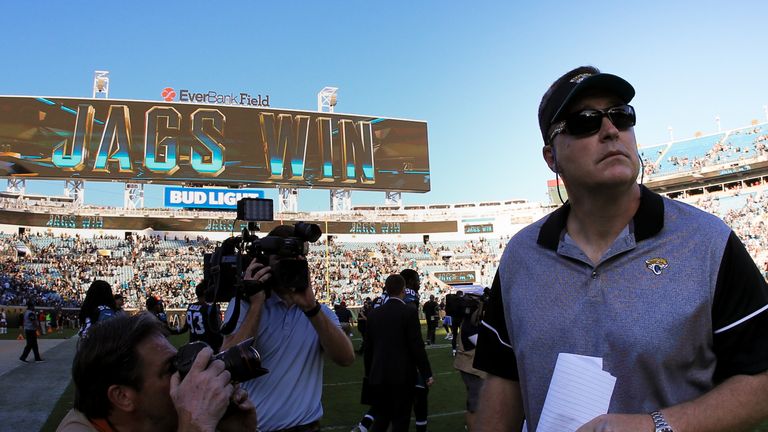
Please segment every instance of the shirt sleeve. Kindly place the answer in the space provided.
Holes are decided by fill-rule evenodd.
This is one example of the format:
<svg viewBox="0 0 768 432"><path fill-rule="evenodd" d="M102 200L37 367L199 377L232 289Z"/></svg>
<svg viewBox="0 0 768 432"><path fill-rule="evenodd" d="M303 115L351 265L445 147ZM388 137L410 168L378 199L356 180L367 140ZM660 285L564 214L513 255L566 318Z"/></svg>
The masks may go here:
<svg viewBox="0 0 768 432"><path fill-rule="evenodd" d="M474 368L481 370L493 375L519 382L516 357L509 338L505 320L499 274L497 269L491 289L490 296L484 308L483 315L478 335L477 347L475 351Z"/></svg>
<svg viewBox="0 0 768 432"><path fill-rule="evenodd" d="M734 375L744 374L751 375L768 370L768 285L746 249L735 233L731 232L723 256L718 274L712 310L713 335L713 349L717 357L717 364L714 376L715 382L720 382Z"/></svg>
<svg viewBox="0 0 768 432"><path fill-rule="evenodd" d="M230 321L233 317L235 309L235 302L239 302L240 307L236 322L234 323L234 327L226 329L222 328L221 333L227 336L238 331L242 325L246 318L250 305L249 303L236 297L231 299L225 313L224 323L223 327L226 327L226 323L231 325Z"/></svg>

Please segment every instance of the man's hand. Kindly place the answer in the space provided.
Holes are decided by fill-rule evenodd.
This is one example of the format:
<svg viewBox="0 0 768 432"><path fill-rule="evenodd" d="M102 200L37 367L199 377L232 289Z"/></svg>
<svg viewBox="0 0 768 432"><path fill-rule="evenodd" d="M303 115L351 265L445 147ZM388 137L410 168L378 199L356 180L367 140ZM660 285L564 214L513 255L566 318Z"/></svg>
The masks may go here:
<svg viewBox="0 0 768 432"><path fill-rule="evenodd" d="M235 390L230 382L230 373L225 370L224 363L220 360L215 360L209 365L213 352L210 348L206 347L198 353L188 373L182 382L178 371L171 376L170 395L178 414L179 431L187 429L213 432L217 424L226 411L230 398Z"/></svg>
<svg viewBox="0 0 768 432"><path fill-rule="evenodd" d="M427 387L431 387L434 383L435 381L433 377L429 377L426 381L426 383Z"/></svg>
<svg viewBox="0 0 768 432"><path fill-rule="evenodd" d="M297 305L304 311L308 311L314 308L317 302L314 292L311 286L302 292L292 292L289 294L293 303Z"/></svg>
<svg viewBox="0 0 768 432"><path fill-rule="evenodd" d="M219 422L217 430L223 432L250 432L256 430L257 426L257 420L255 407L250 400L246 391L236 386L231 398L231 402L222 420Z"/></svg>
<svg viewBox="0 0 768 432"><path fill-rule="evenodd" d="M253 259L245 271L243 277L243 281L253 281L250 283L261 284L266 284L272 275L271 271L271 267L263 265L255 259ZM265 291L262 289L249 297L252 305L256 301L260 301L261 304L266 297Z"/></svg>
<svg viewBox="0 0 768 432"><path fill-rule="evenodd" d="M649 414L604 414L593 419L579 428L576 432L634 432L653 431L655 427L652 419Z"/></svg>
<svg viewBox="0 0 768 432"><path fill-rule="evenodd" d="M309 285L306 290L299 292L289 292L290 300L304 311L308 311L314 308L317 302L315 294L310 281Z"/></svg>

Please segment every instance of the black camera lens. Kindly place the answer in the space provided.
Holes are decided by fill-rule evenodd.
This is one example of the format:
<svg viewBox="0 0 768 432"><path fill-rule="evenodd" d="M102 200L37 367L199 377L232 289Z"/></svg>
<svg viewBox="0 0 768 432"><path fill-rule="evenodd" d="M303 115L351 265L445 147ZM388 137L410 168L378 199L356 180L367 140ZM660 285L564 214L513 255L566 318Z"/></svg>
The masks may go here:
<svg viewBox="0 0 768 432"><path fill-rule="evenodd" d="M237 382L243 382L267 374L268 370L262 367L260 355L252 345L254 338L249 338L239 344L219 353L212 357L211 361L216 360L222 360L225 365L225 369L229 371L231 376L231 380ZM199 341L186 344L179 348L174 363L182 379L184 378L189 371L196 357L201 350L209 346L205 342Z"/></svg>
<svg viewBox="0 0 768 432"><path fill-rule="evenodd" d="M306 241L313 242L318 240L322 234L321 228L316 224L312 224L301 222L299 222L294 225L294 230L295 236L301 238Z"/></svg>
<svg viewBox="0 0 768 432"><path fill-rule="evenodd" d="M265 374L269 371L261 367L261 359L259 354L256 349L252 346L253 338L251 338L216 355L214 358L224 361L226 370L230 372L232 381L239 382L243 382Z"/></svg>

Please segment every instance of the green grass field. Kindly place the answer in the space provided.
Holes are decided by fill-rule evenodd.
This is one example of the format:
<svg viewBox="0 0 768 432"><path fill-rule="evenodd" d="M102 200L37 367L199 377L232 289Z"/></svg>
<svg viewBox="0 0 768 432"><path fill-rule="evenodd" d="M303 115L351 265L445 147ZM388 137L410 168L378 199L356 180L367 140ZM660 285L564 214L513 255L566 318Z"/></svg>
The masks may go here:
<svg viewBox="0 0 768 432"><path fill-rule="evenodd" d="M459 432L464 430L464 411L466 394L463 383L458 372L452 366L453 359L448 341L444 340L445 333L440 329L437 334L437 346L428 347L427 351L436 381L429 392L429 430L436 432ZM358 357L353 365L345 368L339 367L327 360L325 364L323 402L325 415L322 421L324 431L349 431L366 411L368 407L359 403L363 371L362 358ZM41 430L43 432L54 432L60 421L73 404L73 386L71 382L58 401L47 422ZM188 335L170 337L173 344L179 346L187 342ZM768 432L768 421L758 428L753 432ZM0 336L4 339L15 339L17 334L11 331L10 334ZM360 341L358 337L352 340L356 349L359 345ZM55 338L63 336L56 334L42 336L46 338ZM70 329L63 334L67 336L74 334ZM416 430L412 423L411 430Z"/></svg>
<svg viewBox="0 0 768 432"><path fill-rule="evenodd" d="M454 369L449 341L443 339L444 333L438 333L437 345L428 348L427 352L436 382L431 388L429 394L429 429L435 431L464 431L464 412L466 395L464 385L458 372ZM352 367L342 368L326 362L323 399L325 415L323 422L324 430L334 430L349 431L360 419L368 407L359 403L363 370L363 357L359 355ZM355 346L359 347L359 340L354 340ZM413 423L411 429L415 430Z"/></svg>

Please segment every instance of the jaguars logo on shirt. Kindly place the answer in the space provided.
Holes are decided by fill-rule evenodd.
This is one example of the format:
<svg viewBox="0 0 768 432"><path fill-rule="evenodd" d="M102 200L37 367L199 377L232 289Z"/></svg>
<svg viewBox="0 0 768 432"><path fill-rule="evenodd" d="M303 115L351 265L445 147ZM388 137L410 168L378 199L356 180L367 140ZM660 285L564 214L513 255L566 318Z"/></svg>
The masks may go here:
<svg viewBox="0 0 768 432"><path fill-rule="evenodd" d="M646 267L650 270L656 275L661 275L663 270L669 267L668 261L664 258L656 258L652 258L645 261Z"/></svg>

